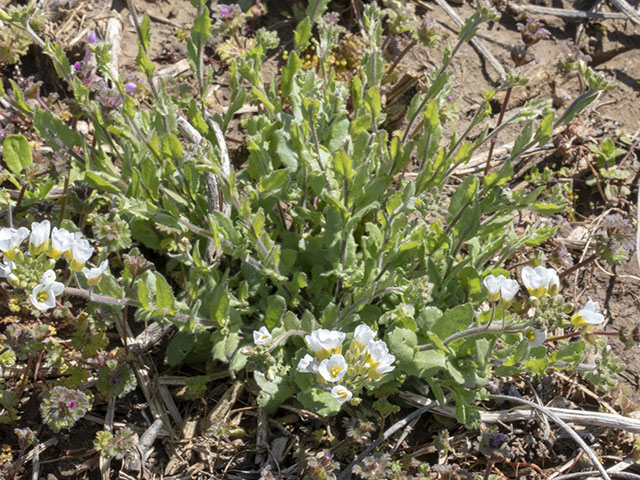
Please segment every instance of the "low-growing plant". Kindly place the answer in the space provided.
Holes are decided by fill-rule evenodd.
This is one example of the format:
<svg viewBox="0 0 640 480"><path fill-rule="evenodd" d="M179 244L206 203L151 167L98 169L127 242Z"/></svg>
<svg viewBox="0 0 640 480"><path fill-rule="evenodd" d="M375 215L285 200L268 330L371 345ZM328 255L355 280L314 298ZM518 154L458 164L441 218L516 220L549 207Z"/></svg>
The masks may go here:
<svg viewBox="0 0 640 480"><path fill-rule="evenodd" d="M148 17L138 25L139 52L136 61L152 95L141 103L142 86L113 76L107 66L109 47L90 36L85 52L90 60L72 65L60 45L41 42L73 96L69 101L77 119L90 123L92 135L86 137L48 110L28 105L16 84L3 97L22 115L32 120L41 140L68 163L60 175L25 184L19 175L32 165L31 148L22 135L7 137L3 143L8 182L21 192L20 203L5 198L6 209L21 208L0 235L5 271L16 311L32 316L77 312L75 346L96 359L99 392L110 398L126 394L134 386L131 370L108 359L103 336L82 347L91 325L103 334L111 316L134 310L137 321L171 322L179 329L166 349L169 366L195 362L211 369L228 368L233 376L246 369L261 389L257 404L269 413L293 398L318 415L335 415L346 403L357 404L370 394L382 418L397 410L393 395L411 379L427 383L438 402L455 404L457 420L470 425L478 420L475 403L492 377L569 368L581 370L586 351L596 350L603 358L589 378L604 384L618 369L596 327L605 319L595 301L578 310L563 298L559 273L531 259L518 276L513 259L541 246L555 234L555 227L541 219L516 232L514 220L526 208L536 218L566 210L563 192L544 198L542 188L510 190L513 166L527 149L548 144L555 128L565 125L612 85L584 64L579 73L585 91L559 115L543 100L528 103L490 130L491 102L497 92L523 84L518 72L511 72L497 89L478 93L479 105L468 124L460 124L448 113L454 92L452 62L460 47L471 40L482 23L498 19L496 12L482 6L464 23L457 43L446 46L441 64L425 75L426 88L411 99L401 131L385 131L384 92L391 78L382 48L384 26L396 18L373 3L365 5L359 43L360 65L347 73L337 56L349 35L324 17L327 2L312 2L297 28L280 74L268 81L263 70L269 51L279 43L274 32L258 31L254 37L241 39L244 14L234 6L219 6L213 23L204 0L191 0L198 12L187 47L198 93L190 98L171 94L148 57L151 31ZM212 72L204 61L204 44L214 30L239 49L228 54L231 95L227 111L211 116L205 103ZM90 406L89 394L59 385L45 393L42 416L55 431L72 426ZM510 125L521 129L513 147L492 173L456 180L453 172ZM258 113L240 121L248 153L243 168L231 168L224 135L237 112L247 102L258 106ZM65 191L48 218L53 229L44 236L44 220L27 227L36 207L59 182ZM335 465L331 456L306 461L306 471L330 474ZM522 26L526 47L545 36L536 22ZM83 234L90 227L101 248L95 267L84 267L95 251ZM62 296L87 300L88 307L61 304ZM13 338L10 348L19 356L31 350ZM313 45L317 61L305 64L303 56ZM18 248L29 234L34 248L27 253ZM546 337L558 328L567 330L567 336ZM27 30L25 19L13 23ZM203 391L196 380L189 388Z"/></svg>

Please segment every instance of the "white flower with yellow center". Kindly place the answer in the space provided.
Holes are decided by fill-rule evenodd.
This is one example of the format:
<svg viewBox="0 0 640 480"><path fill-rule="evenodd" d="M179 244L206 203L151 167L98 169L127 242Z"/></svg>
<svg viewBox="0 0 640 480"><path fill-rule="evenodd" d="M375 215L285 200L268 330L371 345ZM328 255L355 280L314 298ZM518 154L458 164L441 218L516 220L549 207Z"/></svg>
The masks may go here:
<svg viewBox="0 0 640 480"><path fill-rule="evenodd" d="M20 227L19 229L4 227L0 229L0 249L8 260L13 261L15 257L15 250L24 240L29 234L29 230L24 227Z"/></svg>
<svg viewBox="0 0 640 480"><path fill-rule="evenodd" d="M107 269L108 265L108 260L104 260L98 267L87 268L83 268L82 272L87 280L88 286L96 286L99 282L101 277ZM254 334L255 337L255 331Z"/></svg>
<svg viewBox="0 0 640 480"><path fill-rule="evenodd" d="M265 346L267 347L271 345L273 339L271 334L265 326L263 326L258 330L253 332L253 336L255 345L260 346Z"/></svg>
<svg viewBox="0 0 640 480"><path fill-rule="evenodd" d="M317 329L312 332L311 335L306 335L305 339L309 347L316 355L319 360L323 360L337 353L341 353L342 344L345 338L345 333L324 329Z"/></svg>
<svg viewBox="0 0 640 480"><path fill-rule="evenodd" d="M539 346L543 344L546 338L545 332L541 330L535 329L531 327L527 327L523 332L523 336L528 343L530 348L534 348Z"/></svg>
<svg viewBox="0 0 640 480"><path fill-rule="evenodd" d="M49 283L42 283L37 285L33 290L29 298L34 307L41 311L45 311L55 307L56 305L56 296L60 295L64 290L64 285L61 283L54 280Z"/></svg>
<svg viewBox="0 0 640 480"><path fill-rule="evenodd" d="M604 322L605 318L603 314L600 313L600 307L598 302L595 302L590 299L582 309L572 316L571 322L574 326L578 327L586 325L598 325Z"/></svg>
<svg viewBox="0 0 640 480"><path fill-rule="evenodd" d="M298 371L304 373L318 373L319 362L310 355L306 354L299 362L297 368Z"/></svg>
<svg viewBox="0 0 640 480"><path fill-rule="evenodd" d="M48 219L41 222L33 222L31 225L31 233L29 239L29 252L34 256L46 251L49 246L49 239L51 227Z"/></svg>
<svg viewBox="0 0 640 480"><path fill-rule="evenodd" d="M392 365L395 360L395 356L390 354L386 344L382 339L377 341L370 341L367 347L367 352L365 356L365 360L369 365L370 369L369 372L369 376L375 379L381 376L382 374L390 372L394 370L395 366Z"/></svg>
<svg viewBox="0 0 640 480"><path fill-rule="evenodd" d="M331 391L331 395L341 404L346 402L350 400L353 396L352 392L342 385L338 385L333 387Z"/></svg>
<svg viewBox="0 0 640 480"><path fill-rule="evenodd" d="M498 275L497 277L493 275L488 275L484 278L483 283L488 292L488 300L491 302L497 302L498 300L502 300L504 306L508 306L511 302L519 290L519 286L517 281L506 278L504 275Z"/></svg>
<svg viewBox="0 0 640 480"><path fill-rule="evenodd" d="M541 298L546 295L556 295L559 290L559 278L556 271L551 268L547 268L540 266L534 268L527 266L522 269L522 280L525 286L528 290L531 296Z"/></svg>
<svg viewBox="0 0 640 480"><path fill-rule="evenodd" d="M75 240L72 244L71 248L71 252L70 269L75 272L81 271L86 263L91 257L93 253L94 249L90 245L89 241L83 238L80 238Z"/></svg>
<svg viewBox="0 0 640 480"><path fill-rule="evenodd" d="M54 227L51 233L51 243L49 251L49 256L56 260L62 255L71 249L74 242L74 235L66 229Z"/></svg>
<svg viewBox="0 0 640 480"><path fill-rule="evenodd" d="M362 324L355 328L353 342L355 342L358 351L364 350L368 343L374 338L376 334L371 328L364 324Z"/></svg>
<svg viewBox="0 0 640 480"><path fill-rule="evenodd" d="M345 358L340 354L334 354L330 357L321 361L318 367L318 372L325 381L333 383L340 381L345 375L348 369Z"/></svg>

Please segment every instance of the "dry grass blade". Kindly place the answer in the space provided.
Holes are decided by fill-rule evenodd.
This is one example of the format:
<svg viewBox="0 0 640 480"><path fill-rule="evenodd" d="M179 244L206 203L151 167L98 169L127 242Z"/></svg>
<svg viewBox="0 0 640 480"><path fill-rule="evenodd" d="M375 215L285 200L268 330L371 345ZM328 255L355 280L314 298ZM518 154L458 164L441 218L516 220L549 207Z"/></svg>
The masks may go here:
<svg viewBox="0 0 640 480"><path fill-rule="evenodd" d="M506 78L506 73L502 65L490 51L482 41L481 39L475 37L471 39L471 43L486 61L491 65L501 78ZM462 20L446 1L447 0L436 0L436 1L456 23L460 28L464 23Z"/></svg>
<svg viewBox="0 0 640 480"><path fill-rule="evenodd" d="M640 420L633 418L616 414L549 407L544 407L562 420L578 425L620 429L634 433L640 433ZM518 408L514 409L486 412L481 412L481 422L489 424L537 419L537 413L532 408ZM423 406L432 401L426 397L410 392L400 391L400 397L413 405ZM434 412L455 419L455 409L447 406L434 408Z"/></svg>
<svg viewBox="0 0 640 480"><path fill-rule="evenodd" d="M500 400L524 404L542 413L547 416L568 433L574 440L584 451L590 459L602 477L606 480L610 480L609 476L596 455L593 451L576 432L557 415L548 408L539 405L533 402L524 399L506 395L492 394L489 398Z"/></svg>
<svg viewBox="0 0 640 480"><path fill-rule="evenodd" d="M593 476L597 476L599 472L597 471L587 471L585 472L577 472L559 476L554 478L557 480L567 480L580 478ZM640 480L640 475L635 474L626 472L607 472L613 478L619 478L625 480Z"/></svg>
<svg viewBox="0 0 640 480"><path fill-rule="evenodd" d="M346 480L350 477L352 469L361 462L373 451L398 431L409 425L414 419L419 417L428 411L437 407L438 403L436 402L432 402L416 410L403 419L399 421L384 432L385 433L363 451L357 458L342 471L337 480Z"/></svg>
<svg viewBox="0 0 640 480"><path fill-rule="evenodd" d="M627 15L619 13L611 13L591 11L586 11L572 10L559 8L545 7L534 5L526 5L510 4L509 7L517 13L524 13L538 15L546 15L559 17L567 19L583 20L586 19L596 19L600 20L607 19L622 19L627 17Z"/></svg>
<svg viewBox="0 0 640 480"><path fill-rule="evenodd" d="M610 0L611 4L619 10L628 18L635 24L640 25L640 16L633 8L629 3L624 0Z"/></svg>

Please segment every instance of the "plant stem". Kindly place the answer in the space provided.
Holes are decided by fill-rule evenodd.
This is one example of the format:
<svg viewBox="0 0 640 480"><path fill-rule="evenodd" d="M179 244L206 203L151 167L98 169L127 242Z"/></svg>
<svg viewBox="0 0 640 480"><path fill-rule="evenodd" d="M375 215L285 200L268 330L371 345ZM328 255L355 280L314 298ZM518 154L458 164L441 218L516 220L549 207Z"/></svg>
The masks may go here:
<svg viewBox="0 0 640 480"><path fill-rule="evenodd" d="M59 222L57 222L61 225L63 221L67 203L67 197L69 186L69 179L70 173L69 173L65 176L63 192L61 209L60 211Z"/></svg>
<svg viewBox="0 0 640 480"><path fill-rule="evenodd" d="M488 459L484 475L483 480L488 480L494 463L492 460Z"/></svg>
<svg viewBox="0 0 640 480"><path fill-rule="evenodd" d="M391 64L386 73L387 76L391 74L393 72L400 62L417 43L417 42L414 38L398 55L392 64Z"/></svg>
<svg viewBox="0 0 640 480"><path fill-rule="evenodd" d="M597 259L597 254L592 254L592 255L562 272L558 276L560 280L562 280L575 271L591 263Z"/></svg>
<svg viewBox="0 0 640 480"><path fill-rule="evenodd" d="M499 334L508 333L516 333L522 331L532 323L527 322L525 323L520 323L507 326L503 325L498 325L491 327L486 326L469 328L460 332L453 334L441 342L446 345L466 337L470 336L495 333ZM422 351L434 349L437 345L431 344L419 345L417 350Z"/></svg>
<svg viewBox="0 0 640 480"><path fill-rule="evenodd" d="M581 332L575 331L570 333L558 336L546 338L543 343L548 343L561 340L572 338L580 335ZM588 335L605 336L618 336L620 332L614 331L594 331Z"/></svg>
<svg viewBox="0 0 640 480"><path fill-rule="evenodd" d="M502 123L506 109L513 88L511 86L507 88L500 112L496 127L495 126L496 130ZM489 150L487 160L484 171L484 175L487 175L490 167L490 163L493 153L495 145L497 142L497 134L491 138Z"/></svg>

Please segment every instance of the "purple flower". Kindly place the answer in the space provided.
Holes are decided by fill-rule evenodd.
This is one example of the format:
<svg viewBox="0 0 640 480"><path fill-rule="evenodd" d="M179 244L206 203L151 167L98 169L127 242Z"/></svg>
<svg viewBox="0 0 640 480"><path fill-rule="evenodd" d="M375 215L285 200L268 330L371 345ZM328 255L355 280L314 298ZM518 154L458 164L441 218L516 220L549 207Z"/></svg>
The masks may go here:
<svg viewBox="0 0 640 480"><path fill-rule="evenodd" d="M522 39L526 46L531 46L543 39L549 38L550 32L544 28L542 23L538 20L528 18L526 24L517 23L517 30L521 32Z"/></svg>
<svg viewBox="0 0 640 480"><path fill-rule="evenodd" d="M76 70L80 70L82 67L82 62L75 62L74 65L73 65Z"/></svg>
<svg viewBox="0 0 640 480"><path fill-rule="evenodd" d="M126 93L130 93L137 89L137 84L134 82L128 82L124 84L124 89Z"/></svg>
<svg viewBox="0 0 640 480"><path fill-rule="evenodd" d="M222 19L230 19L234 17L236 13L235 7L231 5L229 6L221 6L220 10L219 11L219 18Z"/></svg>
<svg viewBox="0 0 640 480"><path fill-rule="evenodd" d="M70 408L75 407L75 403L74 401L70 401L69 404L69 406Z"/></svg>
<svg viewBox="0 0 640 480"><path fill-rule="evenodd" d="M87 39L87 43L90 44L95 44L97 39L96 34L95 32L92 32L88 35Z"/></svg>

